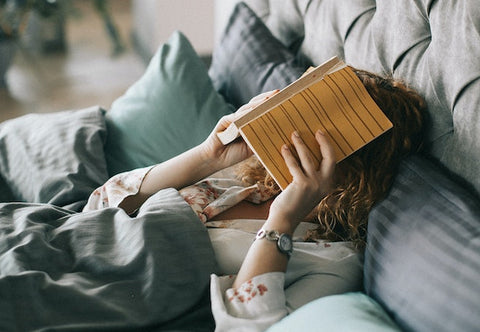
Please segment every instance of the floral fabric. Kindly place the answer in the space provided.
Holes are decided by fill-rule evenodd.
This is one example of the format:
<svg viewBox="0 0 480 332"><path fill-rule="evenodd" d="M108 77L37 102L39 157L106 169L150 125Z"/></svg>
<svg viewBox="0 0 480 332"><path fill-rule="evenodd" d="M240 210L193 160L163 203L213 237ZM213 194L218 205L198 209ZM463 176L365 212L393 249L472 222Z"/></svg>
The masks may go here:
<svg viewBox="0 0 480 332"><path fill-rule="evenodd" d="M244 200L258 204L266 201L275 196L278 192L271 189L259 183L249 186L245 186L241 181L231 178L207 178L207 179L180 190L180 194L192 208L201 220L205 223L222 212L228 209Z"/></svg>
<svg viewBox="0 0 480 332"><path fill-rule="evenodd" d="M127 197L136 194L139 190L145 176L153 168L151 167L142 168L118 174L109 179L104 185L98 188L91 194L83 211L95 210L108 207L118 207L123 200ZM134 213L136 211L126 211L130 214Z"/></svg>
<svg viewBox="0 0 480 332"><path fill-rule="evenodd" d="M244 283L237 289L233 289L232 286L234 279L232 275L220 277L212 274L211 283L212 309L216 324L216 331L263 331L288 314L285 302L286 301L283 289L285 281L284 273L278 272L272 272L257 276Z"/></svg>

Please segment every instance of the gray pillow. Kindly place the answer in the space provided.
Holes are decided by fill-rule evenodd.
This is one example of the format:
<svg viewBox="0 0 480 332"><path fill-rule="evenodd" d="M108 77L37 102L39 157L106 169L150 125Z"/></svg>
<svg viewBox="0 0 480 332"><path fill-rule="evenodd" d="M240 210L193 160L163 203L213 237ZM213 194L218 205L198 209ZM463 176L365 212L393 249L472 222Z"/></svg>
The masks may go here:
<svg viewBox="0 0 480 332"><path fill-rule="evenodd" d="M295 54L274 37L262 21L245 3L238 3L235 8L230 18L220 42L215 48L212 57L212 62L209 73L216 90L220 92L229 103L237 107L246 103L253 97L263 92L283 88L295 80L303 74L309 65L296 58Z"/></svg>
<svg viewBox="0 0 480 332"><path fill-rule="evenodd" d="M80 210L93 190L104 183L108 178L105 158L103 150L106 133L103 111L96 106L88 109L47 114L31 114L4 122L0 126L0 173L11 190L14 200L38 203L48 203L74 210Z"/></svg>
<svg viewBox="0 0 480 332"><path fill-rule="evenodd" d="M480 200L457 179L449 178L448 174L428 160L416 156L403 163L389 196L374 208L370 215L368 230L368 242L365 259L364 279L366 292L385 307L403 330L426 331L478 331L480 324Z"/></svg>

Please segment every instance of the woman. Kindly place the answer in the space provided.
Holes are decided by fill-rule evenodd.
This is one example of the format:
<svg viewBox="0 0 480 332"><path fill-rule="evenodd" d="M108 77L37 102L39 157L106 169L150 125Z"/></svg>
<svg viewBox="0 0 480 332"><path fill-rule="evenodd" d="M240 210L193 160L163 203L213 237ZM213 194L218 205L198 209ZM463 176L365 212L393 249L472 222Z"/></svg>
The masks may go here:
<svg viewBox="0 0 480 332"><path fill-rule="evenodd" d="M235 113L222 118L211 134L203 143L172 159L154 166L117 175L92 194L85 210L117 205L131 215L152 195L164 188L176 188L207 225L215 225L215 220L249 220L238 223L221 223L222 228L209 232L223 274L239 272L236 276L212 277L211 290L213 312L218 330L230 331L240 328L250 331L263 330L300 306L318 297L358 289L361 285L361 249L365 240L368 214L373 205L385 196L392 182L396 167L401 159L421 148L424 129L424 102L417 94L400 83L356 69L356 73L372 97L394 125L392 129L336 166L333 148L324 132L317 131L315 137L323 158L320 163L316 162L299 135L293 131L291 138L299 160L295 159L294 153L283 145L281 153L293 178L292 183L281 193L262 168L247 161L238 173L244 181L230 180L204 180L210 175L246 160L252 153L241 139L225 146L218 140L216 133L225 129L240 114L254 107L277 92L264 93L254 98ZM298 235L304 240L325 240L311 243L296 243L294 253L287 271L287 265L291 254L290 239ZM256 236L227 229L239 227L246 231L251 221L259 231ZM224 256L232 247L241 252ZM245 256L242 252L242 246L250 246ZM237 236L245 239L232 245ZM241 261L240 268L231 261Z"/></svg>

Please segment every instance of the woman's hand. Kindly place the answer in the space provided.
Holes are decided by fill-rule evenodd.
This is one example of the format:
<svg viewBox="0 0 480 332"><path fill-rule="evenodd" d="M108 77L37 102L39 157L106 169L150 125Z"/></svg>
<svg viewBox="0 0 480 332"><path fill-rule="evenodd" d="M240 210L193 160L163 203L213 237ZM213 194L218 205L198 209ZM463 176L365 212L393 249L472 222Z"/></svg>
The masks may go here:
<svg viewBox="0 0 480 332"><path fill-rule="evenodd" d="M222 169L235 164L249 157L252 153L248 146L242 139L238 139L227 145L223 145L216 134L226 129L235 119L254 108L279 91L277 90L263 93L251 99L249 103L242 106L234 113L221 118L212 132L206 140L201 145L206 159L213 161L216 163L218 169Z"/></svg>
<svg viewBox="0 0 480 332"><path fill-rule="evenodd" d="M319 164L312 155L303 141L295 131L292 135L292 141L299 157L298 161L286 145L282 147L282 154L290 172L293 177L293 181L287 187L273 202L270 208L270 213L266 223L265 228L278 230L281 232L293 233L298 223L304 220L327 194L333 190L334 182L334 174L336 162L334 150L328 139L321 131L317 131L316 138L323 158Z"/></svg>

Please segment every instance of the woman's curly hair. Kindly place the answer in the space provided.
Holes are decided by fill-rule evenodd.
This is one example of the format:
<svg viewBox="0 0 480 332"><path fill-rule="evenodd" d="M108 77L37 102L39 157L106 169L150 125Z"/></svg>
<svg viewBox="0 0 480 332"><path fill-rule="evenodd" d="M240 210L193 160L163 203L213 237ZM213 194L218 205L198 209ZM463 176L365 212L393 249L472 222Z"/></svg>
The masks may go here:
<svg viewBox="0 0 480 332"><path fill-rule="evenodd" d="M392 184L400 161L408 155L420 151L424 142L426 115L426 104L419 94L401 82L389 78L385 78L366 71L353 69L363 83L371 96L393 124L393 128L344 160L337 164L335 173L336 189L321 200L317 208L317 221L319 226L308 233L306 240L326 239L332 241L352 241L359 249L365 245L368 216L370 211L375 204L386 196ZM276 186L275 182L258 161L254 157L240 172L243 179L250 183L261 182L270 187Z"/></svg>

